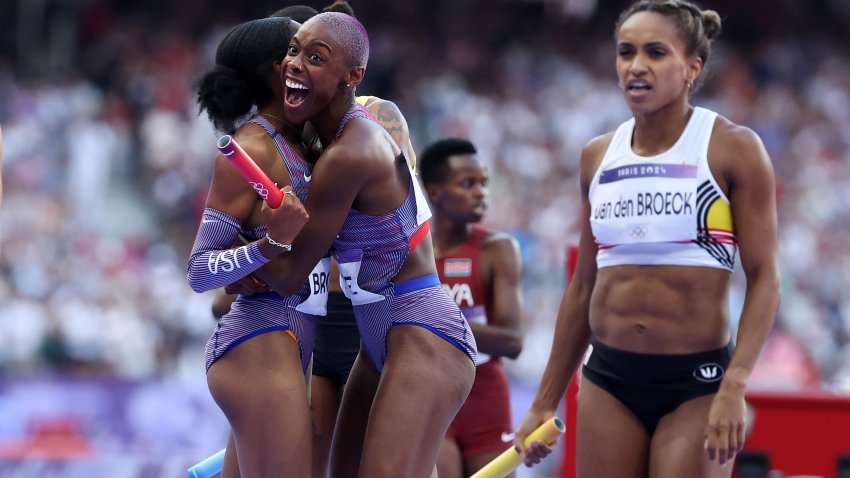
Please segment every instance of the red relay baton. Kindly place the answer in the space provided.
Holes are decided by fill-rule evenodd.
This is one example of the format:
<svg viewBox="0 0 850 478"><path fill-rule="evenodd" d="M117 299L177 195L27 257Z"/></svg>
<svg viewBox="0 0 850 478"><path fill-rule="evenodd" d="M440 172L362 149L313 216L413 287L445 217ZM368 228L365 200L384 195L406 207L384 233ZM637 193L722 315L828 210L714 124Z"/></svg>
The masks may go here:
<svg viewBox="0 0 850 478"><path fill-rule="evenodd" d="M249 183L262 199L264 199L271 208L278 208L283 201L283 195L278 187L229 134L220 137L217 143L217 147L222 154L228 159L239 172Z"/></svg>

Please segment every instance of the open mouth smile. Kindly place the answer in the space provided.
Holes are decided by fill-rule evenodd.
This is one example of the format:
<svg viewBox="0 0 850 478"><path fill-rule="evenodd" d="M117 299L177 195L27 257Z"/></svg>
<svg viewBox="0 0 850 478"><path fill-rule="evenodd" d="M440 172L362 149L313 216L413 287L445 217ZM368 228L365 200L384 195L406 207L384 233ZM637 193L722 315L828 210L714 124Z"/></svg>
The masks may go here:
<svg viewBox="0 0 850 478"><path fill-rule="evenodd" d="M286 78L285 83L285 99L287 106L295 108L301 105L306 99L310 90L306 85L290 78Z"/></svg>

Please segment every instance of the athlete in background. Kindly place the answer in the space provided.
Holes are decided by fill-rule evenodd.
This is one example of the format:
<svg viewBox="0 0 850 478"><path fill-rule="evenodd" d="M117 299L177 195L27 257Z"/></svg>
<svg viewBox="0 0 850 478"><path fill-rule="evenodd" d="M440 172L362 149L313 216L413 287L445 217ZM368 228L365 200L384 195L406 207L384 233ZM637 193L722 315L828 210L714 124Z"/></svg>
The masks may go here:
<svg viewBox="0 0 850 478"><path fill-rule="evenodd" d="M514 443L510 406L509 382L500 357L516 358L521 351L523 339L521 277L521 258L517 241L507 234L491 230L480 225L487 208L488 174L472 143L464 139L450 138L435 142L426 148L420 159L421 177L432 207L432 233L438 273L443 286L461 309L469 322L479 348L479 360L472 390L448 430L439 453L438 470L440 478L458 478L472 475Z"/></svg>

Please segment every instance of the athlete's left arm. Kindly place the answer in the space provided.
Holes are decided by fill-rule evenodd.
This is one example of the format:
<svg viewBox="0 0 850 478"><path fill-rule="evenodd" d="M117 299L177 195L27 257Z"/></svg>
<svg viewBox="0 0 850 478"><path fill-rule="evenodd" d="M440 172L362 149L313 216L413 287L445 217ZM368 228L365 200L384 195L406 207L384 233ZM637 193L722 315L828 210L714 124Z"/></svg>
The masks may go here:
<svg viewBox="0 0 850 478"><path fill-rule="evenodd" d="M751 129L734 126L721 143L722 154L728 155L726 165L729 194L742 266L747 278L746 295L736 342L736 349L723 383L743 387L746 383L763 345L771 329L779 304L778 227L774 171L769 157L759 137Z"/></svg>
<svg viewBox="0 0 850 478"><path fill-rule="evenodd" d="M714 450L721 464L732 457L743 446L745 422L743 406L747 382L763 345L772 327L779 303L778 233L774 171L769 157L759 137L750 129L726 122L714 136L709 156L718 158L718 169L727 182L742 266L747 279L746 294L733 356L711 408L707 431L709 457L714 458Z"/></svg>
<svg viewBox="0 0 850 478"><path fill-rule="evenodd" d="M515 358L520 354L523 344L523 307L521 285L522 272L520 251L517 241L506 234L498 234L484 244L482 254L487 273L483 279L491 284L490 294L492 305L490 323L486 324L470 323L479 351L491 355Z"/></svg>
<svg viewBox="0 0 850 478"><path fill-rule="evenodd" d="M364 106L377 118L381 126L390 134L394 141L404 153L412 169L415 170L416 160L416 155L410 139L410 134L407 122L397 105L391 101L375 97Z"/></svg>

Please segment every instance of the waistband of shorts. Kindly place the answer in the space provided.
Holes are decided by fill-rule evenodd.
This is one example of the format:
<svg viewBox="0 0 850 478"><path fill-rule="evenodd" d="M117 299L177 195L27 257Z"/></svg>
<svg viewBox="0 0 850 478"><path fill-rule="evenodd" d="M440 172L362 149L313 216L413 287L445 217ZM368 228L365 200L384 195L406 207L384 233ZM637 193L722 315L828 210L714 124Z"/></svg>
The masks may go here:
<svg viewBox="0 0 850 478"><path fill-rule="evenodd" d="M441 283L437 274L428 275L408 280L393 285L394 295L400 295L435 286L440 286Z"/></svg>
<svg viewBox="0 0 850 478"><path fill-rule="evenodd" d="M714 360L719 356L727 355L731 356L733 349L731 341L724 346L720 348L689 354L649 354L627 351L611 347L601 343L595 337L591 341L594 351L599 351L610 357L615 357L619 360L635 363L654 363L687 360L699 361L703 360L707 361Z"/></svg>

